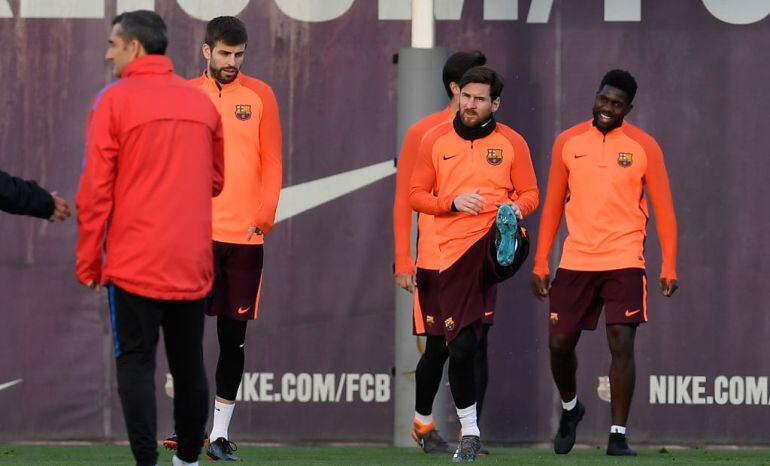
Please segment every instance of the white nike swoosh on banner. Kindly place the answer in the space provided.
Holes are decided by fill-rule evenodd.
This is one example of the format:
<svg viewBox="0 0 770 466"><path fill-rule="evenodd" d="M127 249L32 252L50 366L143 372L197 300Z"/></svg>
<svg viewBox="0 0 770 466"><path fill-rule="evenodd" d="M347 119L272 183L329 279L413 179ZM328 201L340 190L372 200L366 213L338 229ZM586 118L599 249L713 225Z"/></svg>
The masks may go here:
<svg viewBox="0 0 770 466"><path fill-rule="evenodd" d="M22 382L22 379L18 379L12 381L0 384L0 391L11 387L17 384Z"/></svg>
<svg viewBox="0 0 770 466"><path fill-rule="evenodd" d="M384 162L299 184L287 187L282 189L278 208L276 214L275 223L277 223L355 191L391 175L396 171L392 159Z"/></svg>

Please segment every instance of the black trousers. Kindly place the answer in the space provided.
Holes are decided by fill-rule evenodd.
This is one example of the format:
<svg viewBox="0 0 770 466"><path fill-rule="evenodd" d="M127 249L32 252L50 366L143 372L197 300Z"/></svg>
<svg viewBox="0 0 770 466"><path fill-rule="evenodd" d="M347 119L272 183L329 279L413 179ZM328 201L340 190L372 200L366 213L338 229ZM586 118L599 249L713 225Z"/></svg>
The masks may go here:
<svg viewBox="0 0 770 466"><path fill-rule="evenodd" d="M162 327L169 368L174 380L174 408L175 430L178 436L178 457L187 462L196 462L201 450L207 416L208 391L203 358L202 345L204 314L203 300L189 301L172 301L152 299L133 294L113 285L108 286L116 359L118 388L132 452L138 466L157 465L157 428L154 372L159 331Z"/></svg>

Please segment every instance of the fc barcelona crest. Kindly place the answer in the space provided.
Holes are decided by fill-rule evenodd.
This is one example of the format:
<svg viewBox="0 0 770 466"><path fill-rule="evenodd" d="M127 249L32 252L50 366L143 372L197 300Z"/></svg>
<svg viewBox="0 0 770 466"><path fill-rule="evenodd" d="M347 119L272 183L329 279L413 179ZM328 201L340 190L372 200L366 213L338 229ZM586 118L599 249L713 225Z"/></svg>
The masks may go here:
<svg viewBox="0 0 770 466"><path fill-rule="evenodd" d="M632 153L628 153L620 152L619 154L618 152L618 157L617 161L620 166L624 168L627 168L631 166L633 162L633 155Z"/></svg>
<svg viewBox="0 0 770 466"><path fill-rule="evenodd" d="M488 149L487 154L487 162L492 165L498 165L503 161L502 149Z"/></svg>
<svg viewBox="0 0 770 466"><path fill-rule="evenodd" d="M235 114L236 118L242 121L248 120L252 117L251 105L247 104L236 104Z"/></svg>
<svg viewBox="0 0 770 466"><path fill-rule="evenodd" d="M433 325L434 323L434 318L432 315L428 315L427 317L426 315L426 323L429 325Z"/></svg>
<svg viewBox="0 0 770 466"><path fill-rule="evenodd" d="M454 329L455 325L453 318L449 317L451 318L446 319L444 322L446 330L451 331Z"/></svg>

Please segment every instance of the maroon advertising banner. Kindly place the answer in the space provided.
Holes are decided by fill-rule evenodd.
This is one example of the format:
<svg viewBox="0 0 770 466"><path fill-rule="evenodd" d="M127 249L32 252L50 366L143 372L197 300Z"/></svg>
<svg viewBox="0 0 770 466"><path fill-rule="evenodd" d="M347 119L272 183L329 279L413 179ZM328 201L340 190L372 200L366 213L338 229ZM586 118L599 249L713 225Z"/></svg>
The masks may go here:
<svg viewBox="0 0 770 466"><path fill-rule="evenodd" d="M220 15L238 15L249 27L250 40L243 72L265 80L276 90L284 133L284 184L277 225L267 239L260 317L248 329L246 367L231 430L240 441L335 441L390 442L393 436L394 296L391 220L396 126L396 68L391 57L410 41L409 0L60 0L0 0L0 149L0 170L35 180L73 202L81 167L84 123L91 98L112 79L104 55L111 18L120 10L151 7L167 20L171 38L169 53L179 74L195 78L204 68L200 47L207 19ZM437 44L453 51L479 48L507 81L497 119L513 127L528 140L541 190L545 190L551 147L558 132L588 118L601 75L611 68L629 69L640 86L629 120L654 135L664 151L679 221L679 273L682 287L671 300L649 287L649 323L639 329L637 340L637 388L629 424L635 442L699 444L766 444L770 424L768 392L770 318L763 308L770 299L770 269L767 162L770 65L765 54L770 37L768 2L614 0L575 2L555 0L436 0ZM0 256L0 440L120 440L126 437L116 390L113 348L106 297L78 286L73 271L77 223L55 224L2 214ZM501 286L496 323L490 334L490 381L480 430L490 443L548 442L557 426L560 407L548 365L547 306L533 298L527 285L531 258L520 274ZM579 395L589 409L578 440L604 442L609 424L609 354L602 326L579 343ZM171 433L171 381L160 350L157 375L159 431ZM647 256L650 284L656 283L661 259L653 220L648 228ZM210 318L205 336L206 364L212 382L217 353L216 331ZM453 418L450 405L437 410L437 417ZM536 237L538 214L525 222Z"/></svg>

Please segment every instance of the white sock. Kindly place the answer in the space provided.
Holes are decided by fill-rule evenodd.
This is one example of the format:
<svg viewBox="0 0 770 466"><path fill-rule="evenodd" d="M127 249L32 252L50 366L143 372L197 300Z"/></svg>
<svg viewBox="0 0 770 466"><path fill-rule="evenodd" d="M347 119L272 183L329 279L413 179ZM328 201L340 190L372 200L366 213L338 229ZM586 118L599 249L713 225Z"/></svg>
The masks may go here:
<svg viewBox="0 0 770 466"><path fill-rule="evenodd" d="M186 462L180 459L175 455L174 455L172 459L172 465L175 466L199 466L199 465L198 461L192 462Z"/></svg>
<svg viewBox="0 0 770 466"><path fill-rule="evenodd" d="M574 396L576 397L572 400L568 402L562 401L562 405L563 409L569 411L575 408L577 404L577 396Z"/></svg>
<svg viewBox="0 0 770 466"><path fill-rule="evenodd" d="M210 436L210 441L213 442L220 438L228 439L228 430L235 403L227 404L215 400L214 412L212 430Z"/></svg>
<svg viewBox="0 0 770 466"><path fill-rule="evenodd" d="M471 435L480 437L480 432L477 423L476 402L472 405L463 409L456 409L461 425L461 436Z"/></svg>
<svg viewBox="0 0 770 466"><path fill-rule="evenodd" d="M420 414L419 412L415 411L415 419L424 425L428 425L435 421L434 420L432 416L432 414L424 415Z"/></svg>
<svg viewBox="0 0 770 466"><path fill-rule="evenodd" d="M612 425L610 429L610 433L619 433L625 435L626 433L626 426Z"/></svg>

